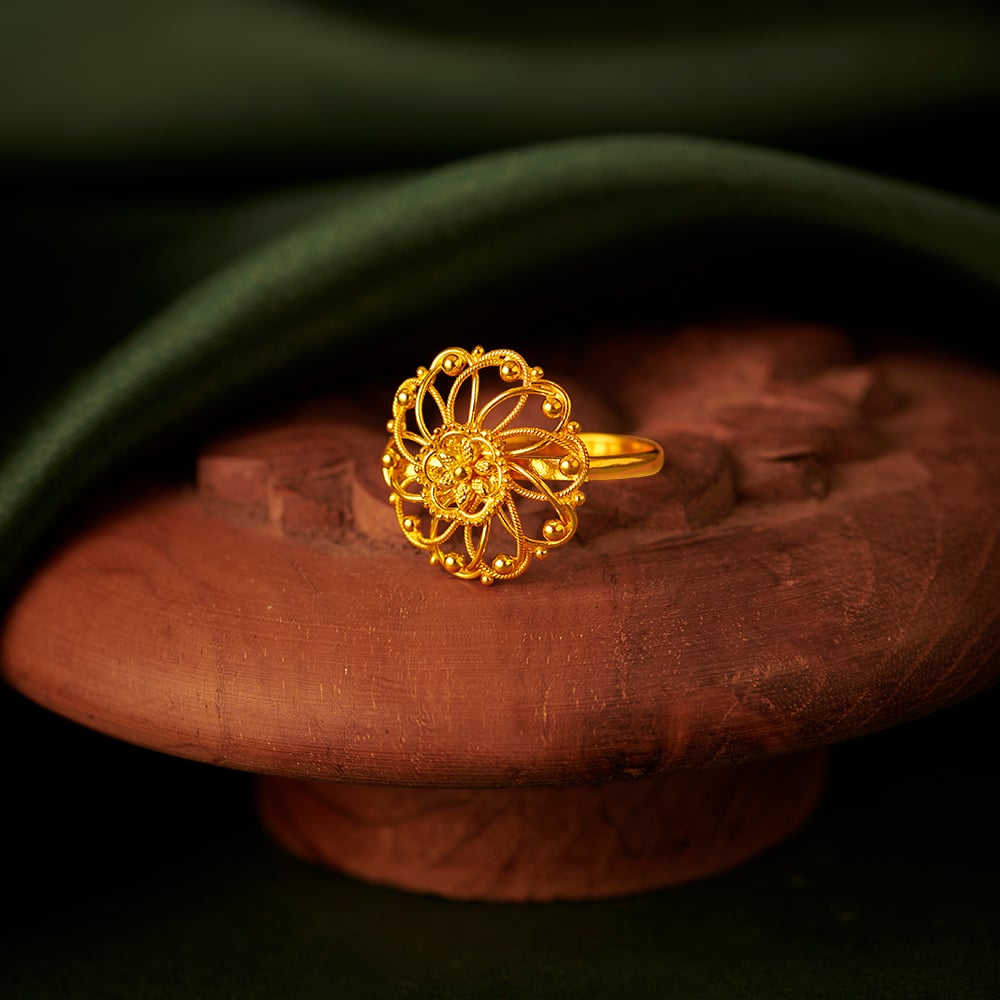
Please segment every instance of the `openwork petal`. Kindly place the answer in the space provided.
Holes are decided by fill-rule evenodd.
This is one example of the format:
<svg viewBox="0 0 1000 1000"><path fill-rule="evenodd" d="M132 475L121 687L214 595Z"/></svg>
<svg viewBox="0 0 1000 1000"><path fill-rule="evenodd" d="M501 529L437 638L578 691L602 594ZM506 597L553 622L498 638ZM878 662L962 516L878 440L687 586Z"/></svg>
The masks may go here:
<svg viewBox="0 0 1000 1000"><path fill-rule="evenodd" d="M454 522L444 522L443 527L440 519L432 518L430 524L430 532L427 536L418 530L417 535L420 547L427 549L432 549L439 547L452 538L458 529L458 524Z"/></svg>
<svg viewBox="0 0 1000 1000"><path fill-rule="evenodd" d="M498 512L497 520L513 544L510 550L499 554L493 561L492 568L501 575L513 577L519 575L529 564L534 553L533 548L526 537L516 503L512 496Z"/></svg>
<svg viewBox="0 0 1000 1000"><path fill-rule="evenodd" d="M483 560L490 537L493 523L492 519L477 528L467 526L464 530L464 538L469 561L468 568L472 575L479 575L482 571Z"/></svg>
<svg viewBox="0 0 1000 1000"><path fill-rule="evenodd" d="M534 554L539 558L550 548L564 544L574 535L578 522L577 506L584 502L583 494L569 486L558 492L554 491L547 481L538 476L528 467L523 471L529 485L514 484L512 492L525 498L544 504L545 513L539 517L540 527L538 535L529 535L522 529L525 543L534 549Z"/></svg>
<svg viewBox="0 0 1000 1000"><path fill-rule="evenodd" d="M388 479L390 487L404 501L423 504L423 490L412 466L400 461Z"/></svg>
<svg viewBox="0 0 1000 1000"><path fill-rule="evenodd" d="M398 521L408 541L418 548L435 552L455 534L459 526L456 522L433 517L429 520L429 530L425 533L424 526L422 497L396 490L391 498Z"/></svg>
<svg viewBox="0 0 1000 1000"><path fill-rule="evenodd" d="M588 477L589 457L582 440L569 430L553 431L536 428L513 428L502 432L499 436L503 444L506 458L513 476L512 489L521 495L541 500L553 495L559 498L567 497L579 490ZM525 489L523 482L540 481L552 484L541 497L538 490Z"/></svg>
<svg viewBox="0 0 1000 1000"><path fill-rule="evenodd" d="M414 417L420 434L426 442L432 437L434 429L443 426L447 423L446 410L446 405L433 381L425 377L420 379L414 402Z"/></svg>
<svg viewBox="0 0 1000 1000"><path fill-rule="evenodd" d="M562 431L569 422L571 406L568 394L556 383L546 380L535 380L503 391L481 406L476 416L477 423L481 426L490 425L495 432L501 432L513 425L515 420L520 417L530 401L535 400L539 403L538 419L543 420L547 427L557 432ZM510 411L497 419L491 420L495 413L513 401Z"/></svg>

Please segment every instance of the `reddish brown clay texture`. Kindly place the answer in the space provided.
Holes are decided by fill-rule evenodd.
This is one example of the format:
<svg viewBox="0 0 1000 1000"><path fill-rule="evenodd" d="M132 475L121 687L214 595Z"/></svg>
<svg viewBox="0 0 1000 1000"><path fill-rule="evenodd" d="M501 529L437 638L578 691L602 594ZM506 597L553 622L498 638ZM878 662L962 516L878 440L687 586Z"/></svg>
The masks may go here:
<svg viewBox="0 0 1000 1000"><path fill-rule="evenodd" d="M588 486L576 538L522 578L490 588L449 578L401 537L389 504L378 461L395 384L446 344L402 361L386 386L321 401L207 444L198 461L197 483L156 490L111 512L73 539L28 583L3 631L3 673L17 689L68 718L159 751L293 780L261 782L262 817L293 851L394 885L489 898L554 898L662 885L722 869L777 840L802 823L821 783L819 765L788 770L786 758L926 714L984 690L998 679L1000 556L1000 377L964 360L899 351L864 359L833 329L761 326L596 338L567 361L563 355L527 359L566 386L583 429L648 435L664 443L666 463L657 476ZM599 827L580 818L604 809L604 830L627 829L638 794L654 813L672 796L690 801L691 771L700 771L712 806L690 821L721 815L727 779L706 771L769 760L787 805L767 834L741 835L711 862L675 850L672 870L656 841L636 868L602 879L614 837L594 831L588 848L555 843L513 850L538 827L540 802L578 829ZM469 864L445 865L443 843L489 829L506 847ZM420 843L423 858L337 859L330 843ZM421 824L475 802L435 847Z"/></svg>

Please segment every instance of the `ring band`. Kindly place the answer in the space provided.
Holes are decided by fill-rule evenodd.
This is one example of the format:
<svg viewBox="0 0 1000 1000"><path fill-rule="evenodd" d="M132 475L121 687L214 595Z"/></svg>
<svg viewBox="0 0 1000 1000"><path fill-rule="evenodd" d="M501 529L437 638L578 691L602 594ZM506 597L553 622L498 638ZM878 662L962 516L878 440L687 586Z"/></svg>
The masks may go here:
<svg viewBox="0 0 1000 1000"><path fill-rule="evenodd" d="M595 432L580 432L579 436L588 454L589 462L588 481L640 478L655 474L661 470L664 456L662 447L654 441L643 437ZM529 463L533 471L546 479L564 481L569 478L559 469L559 457L537 454Z"/></svg>
<svg viewBox="0 0 1000 1000"><path fill-rule="evenodd" d="M478 579L486 585L520 576L534 559L544 559L551 549L565 544L577 530L577 509L586 500L581 485L591 480L631 479L655 475L663 466L663 447L646 437L581 431L579 423L570 419L571 402L567 391L511 349L485 350L479 345L470 352L450 347L398 386L387 427L391 436L382 454L383 477L391 490L389 498L404 536L414 546L430 553L430 563L461 579Z"/></svg>

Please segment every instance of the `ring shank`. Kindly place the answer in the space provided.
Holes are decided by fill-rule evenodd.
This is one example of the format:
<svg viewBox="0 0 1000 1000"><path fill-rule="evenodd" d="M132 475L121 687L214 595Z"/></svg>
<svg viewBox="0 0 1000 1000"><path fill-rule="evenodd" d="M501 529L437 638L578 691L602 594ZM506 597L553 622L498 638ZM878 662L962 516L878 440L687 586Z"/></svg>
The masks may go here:
<svg viewBox="0 0 1000 1000"><path fill-rule="evenodd" d="M644 437L596 432L582 432L579 436L589 456L588 481L639 478L654 475L663 467L664 456L662 447L653 440ZM560 455L555 454L551 457L535 453L530 460L531 469L542 478L549 480L568 481L574 476L563 474L559 467Z"/></svg>
<svg viewBox="0 0 1000 1000"><path fill-rule="evenodd" d="M656 442L644 437L593 432L582 432L580 436L590 457L588 480L606 480L638 478L654 475L662 469L664 458L663 448Z"/></svg>

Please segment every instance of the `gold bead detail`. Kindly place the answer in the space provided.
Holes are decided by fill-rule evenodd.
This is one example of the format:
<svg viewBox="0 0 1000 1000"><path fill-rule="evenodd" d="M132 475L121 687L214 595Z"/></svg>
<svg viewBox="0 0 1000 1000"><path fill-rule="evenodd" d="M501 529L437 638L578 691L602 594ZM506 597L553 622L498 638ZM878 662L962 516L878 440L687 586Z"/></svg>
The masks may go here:
<svg viewBox="0 0 1000 1000"><path fill-rule="evenodd" d="M508 573L514 568L514 561L512 557L505 554L500 554L493 561L493 568L497 573L504 574Z"/></svg>
<svg viewBox="0 0 1000 1000"><path fill-rule="evenodd" d="M564 524L557 520L548 520L543 526L542 532L546 539L553 541L557 541L564 536L566 529Z"/></svg>

